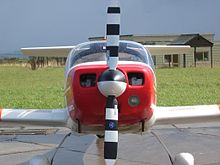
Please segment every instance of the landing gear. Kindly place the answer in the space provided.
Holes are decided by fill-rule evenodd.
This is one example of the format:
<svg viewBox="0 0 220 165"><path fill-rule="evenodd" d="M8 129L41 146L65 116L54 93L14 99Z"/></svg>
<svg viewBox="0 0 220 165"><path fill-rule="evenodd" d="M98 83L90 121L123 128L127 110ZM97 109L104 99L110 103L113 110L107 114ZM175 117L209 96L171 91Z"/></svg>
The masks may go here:
<svg viewBox="0 0 220 165"><path fill-rule="evenodd" d="M77 126L77 132L80 133L81 133L81 124L79 120L77 118L77 124L78 128Z"/></svg>
<svg viewBox="0 0 220 165"><path fill-rule="evenodd" d="M104 137L104 135L96 135L99 139L103 139Z"/></svg>

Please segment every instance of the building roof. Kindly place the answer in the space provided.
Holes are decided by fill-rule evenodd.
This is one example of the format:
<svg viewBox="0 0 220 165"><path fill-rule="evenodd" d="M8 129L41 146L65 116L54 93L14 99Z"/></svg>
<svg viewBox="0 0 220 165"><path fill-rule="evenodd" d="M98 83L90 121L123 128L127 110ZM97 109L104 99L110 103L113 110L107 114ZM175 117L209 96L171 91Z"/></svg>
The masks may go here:
<svg viewBox="0 0 220 165"><path fill-rule="evenodd" d="M182 34L169 44L172 45L190 45L192 47L208 47L213 46L213 43L206 39L202 36L199 34Z"/></svg>
<svg viewBox="0 0 220 165"><path fill-rule="evenodd" d="M207 39L202 36L204 35L196 34L190 34L172 35L135 35L132 34L128 35L120 35L120 38L123 39L133 40L141 43L147 45L162 45L166 44L171 45L188 45L192 47L209 47L213 46L213 43ZM151 36L152 37L171 37L165 40L152 40ZM97 40L103 40L106 38L102 37L90 37L89 39L90 41ZM142 39L141 41L134 37L145 37L145 40ZM206 35L208 34L203 34Z"/></svg>

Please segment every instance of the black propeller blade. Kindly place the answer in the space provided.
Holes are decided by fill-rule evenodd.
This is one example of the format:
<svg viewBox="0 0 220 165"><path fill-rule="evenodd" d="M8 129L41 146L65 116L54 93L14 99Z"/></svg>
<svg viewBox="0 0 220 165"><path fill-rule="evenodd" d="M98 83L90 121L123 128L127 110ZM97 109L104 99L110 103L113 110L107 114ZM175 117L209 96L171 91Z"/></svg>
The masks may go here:
<svg viewBox="0 0 220 165"><path fill-rule="evenodd" d="M104 149L104 155L105 161L107 165L114 165L116 161L117 158L118 142L118 104L115 96L108 96L107 100L105 122L105 130Z"/></svg>
<svg viewBox="0 0 220 165"><path fill-rule="evenodd" d="M110 4L107 10L107 21L106 30L107 44L106 46L107 64L109 68L100 75L98 82L98 86L99 90L107 99L106 103L105 116L105 128L104 151L104 156L106 165L114 165L116 161L117 157L118 143L118 103L116 98L124 93L127 86L125 76L121 71L117 70L117 67L119 58L118 56L120 32L120 9L118 0L111 0Z"/></svg>
<svg viewBox="0 0 220 165"><path fill-rule="evenodd" d="M113 69L114 71L117 67L118 61L118 50L119 46L120 30L120 9L118 0L112 0L107 10L107 22L106 29L107 45L106 50L107 48L107 56L108 58L107 63L109 67L109 69Z"/></svg>

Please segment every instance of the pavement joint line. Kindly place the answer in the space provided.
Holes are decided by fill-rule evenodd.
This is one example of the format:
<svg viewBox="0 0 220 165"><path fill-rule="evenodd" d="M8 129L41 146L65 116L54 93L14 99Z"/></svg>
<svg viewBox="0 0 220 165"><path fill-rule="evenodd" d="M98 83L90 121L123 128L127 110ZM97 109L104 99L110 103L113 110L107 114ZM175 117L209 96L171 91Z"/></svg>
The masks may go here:
<svg viewBox="0 0 220 165"><path fill-rule="evenodd" d="M220 137L220 135L218 135L207 133L202 133L194 132L191 130L196 129L205 129L209 127L205 127L193 128L180 128L174 124L171 125L179 131L182 132L186 132L192 134L203 135L207 136Z"/></svg>
<svg viewBox="0 0 220 165"><path fill-rule="evenodd" d="M155 133L156 132L151 131L151 134L154 135L154 136L161 145L162 147L165 151L166 152L171 164L173 164L173 160L174 162L173 157L167 146L164 142L160 137L160 136Z"/></svg>
<svg viewBox="0 0 220 165"><path fill-rule="evenodd" d="M0 156L4 156L17 154L21 154L29 152L33 152L42 151L50 150L50 148L46 148L42 149L38 149L32 150L18 151L16 152L4 153L0 154Z"/></svg>
<svg viewBox="0 0 220 165"><path fill-rule="evenodd" d="M207 133L201 133L189 131L192 135L193 134L205 136L209 136L216 137L220 138L220 135L211 134Z"/></svg>
<svg viewBox="0 0 220 165"><path fill-rule="evenodd" d="M220 137L220 135L218 135L207 133L203 133L193 132L193 129L198 129L198 128L180 128L174 124L172 124L172 126L181 132L186 132L192 134L203 135L207 136ZM209 127L199 127L200 130L201 129L205 129Z"/></svg>
<svg viewBox="0 0 220 165"><path fill-rule="evenodd" d="M55 149L55 151L51 159L51 165L53 165L53 162L56 155L58 151L67 138L71 136L73 134L70 132L66 134L59 144Z"/></svg>
<svg viewBox="0 0 220 165"><path fill-rule="evenodd" d="M54 147L54 145L50 144L52 145L39 143L27 141L18 140L14 140L14 141L22 143L30 144L42 146L50 147Z"/></svg>
<svg viewBox="0 0 220 165"><path fill-rule="evenodd" d="M160 164L156 164L152 162L140 161L136 161L128 159L124 159L120 157L118 157L117 160L128 161L128 162L145 164L146 165L146 164L157 165L162 165ZM101 157L103 158L103 155L91 153L89 152L80 151L74 150L69 149L68 151L70 151L82 153L86 153L87 155L91 155Z"/></svg>
<svg viewBox="0 0 220 165"><path fill-rule="evenodd" d="M124 159L119 157L118 160L126 161L134 163L138 163L139 164L140 163L146 165L146 164L155 165L162 165L160 164L156 164L152 162L138 161L136 161L128 159Z"/></svg>
<svg viewBox="0 0 220 165"><path fill-rule="evenodd" d="M13 136L15 137L10 138L0 141L1 142L6 142L13 141L17 139L17 135Z"/></svg>
<svg viewBox="0 0 220 165"><path fill-rule="evenodd" d="M171 125L179 131L182 132L186 131L182 128L179 128L177 125L173 124Z"/></svg>
<svg viewBox="0 0 220 165"><path fill-rule="evenodd" d="M57 129L52 128L42 129L25 129L21 128L19 129L10 129L8 130L4 129L0 129L0 135L44 135L53 134L57 134L55 133L59 130Z"/></svg>
<svg viewBox="0 0 220 165"><path fill-rule="evenodd" d="M161 164L157 164L150 162L141 161L137 161L126 159L124 159L120 157L119 157L116 159L124 161L128 161L134 163L148 164L155 165L159 165ZM92 152L87 152L78 150L70 149L66 149L67 152L68 151L80 153L83 153L84 154L96 156L101 157L103 157L103 155L91 153ZM62 147L63 148L65 149L66 148Z"/></svg>
<svg viewBox="0 0 220 165"><path fill-rule="evenodd" d="M55 147L55 146L51 144L52 145L40 143L27 141L17 140L17 134L15 137L7 139L0 141L1 142L18 142L27 144L31 144L36 145L50 147Z"/></svg>

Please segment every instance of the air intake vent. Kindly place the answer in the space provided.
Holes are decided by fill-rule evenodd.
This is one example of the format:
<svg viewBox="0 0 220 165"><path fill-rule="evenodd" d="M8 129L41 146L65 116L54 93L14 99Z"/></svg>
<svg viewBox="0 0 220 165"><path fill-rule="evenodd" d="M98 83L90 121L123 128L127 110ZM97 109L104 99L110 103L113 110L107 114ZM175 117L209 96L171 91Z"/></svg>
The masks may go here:
<svg viewBox="0 0 220 165"><path fill-rule="evenodd" d="M96 74L82 74L80 77L80 85L83 87L92 87L96 86Z"/></svg>
<svg viewBox="0 0 220 165"><path fill-rule="evenodd" d="M144 77L143 73L131 72L129 74L128 72L129 85L136 86L142 86L144 83Z"/></svg>

